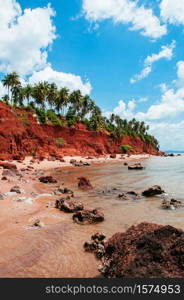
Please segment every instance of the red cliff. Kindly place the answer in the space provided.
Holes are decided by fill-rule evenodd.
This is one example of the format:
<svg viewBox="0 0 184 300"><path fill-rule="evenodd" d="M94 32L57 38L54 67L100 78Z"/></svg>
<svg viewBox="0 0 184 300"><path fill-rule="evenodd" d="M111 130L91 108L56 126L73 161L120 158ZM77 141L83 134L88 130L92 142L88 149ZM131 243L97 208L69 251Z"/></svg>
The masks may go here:
<svg viewBox="0 0 184 300"><path fill-rule="evenodd" d="M32 111L28 111L21 109L17 109L6 105L0 101L0 159L5 157L10 158L23 157L27 155L45 155L43 156L51 155L55 156L60 155L102 155L112 153L120 153L119 145L128 144L132 147L132 152L141 153L158 154L158 151L154 149L151 145L145 142L139 137L125 137L121 140L113 139L106 133L89 131L83 124L78 124L73 128L64 127L49 125L42 125L37 122L37 117L33 115ZM58 140L64 142L62 145L58 145Z"/></svg>

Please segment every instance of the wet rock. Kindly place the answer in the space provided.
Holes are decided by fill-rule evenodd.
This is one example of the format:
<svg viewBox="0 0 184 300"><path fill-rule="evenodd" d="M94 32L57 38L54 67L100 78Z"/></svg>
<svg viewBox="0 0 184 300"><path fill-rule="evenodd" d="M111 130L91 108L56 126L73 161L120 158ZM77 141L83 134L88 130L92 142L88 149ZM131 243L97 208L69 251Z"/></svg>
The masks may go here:
<svg viewBox="0 0 184 300"><path fill-rule="evenodd" d="M110 158L115 159L117 157L116 154L110 154Z"/></svg>
<svg viewBox="0 0 184 300"><path fill-rule="evenodd" d="M57 180L55 179L51 176L41 176L43 177L39 177L39 181L43 183L57 183Z"/></svg>
<svg viewBox="0 0 184 300"><path fill-rule="evenodd" d="M93 187L90 182L89 179L88 179L84 177L81 177L77 179L79 180L78 184L78 188L84 190L88 190L93 189Z"/></svg>
<svg viewBox="0 0 184 300"><path fill-rule="evenodd" d="M87 162L83 162L83 166L90 166L91 164Z"/></svg>
<svg viewBox="0 0 184 300"><path fill-rule="evenodd" d="M15 186L11 188L10 192L14 192L18 194L20 194L24 192L18 185L15 185Z"/></svg>
<svg viewBox="0 0 184 300"><path fill-rule="evenodd" d="M83 210L84 206L83 208L83 204L82 202L78 202L74 200L69 197L68 199L64 198L62 198L58 200L56 200L55 207L62 211L69 213L72 213L77 212L81 210Z"/></svg>
<svg viewBox="0 0 184 300"><path fill-rule="evenodd" d="M101 260L102 264L99 271L106 277L111 278L171 278L184 277L184 231L180 230L168 225L167 226L163 226L155 224L145 223L138 224L140 225L130 227L125 233L115 233L105 244L105 252Z"/></svg>
<svg viewBox="0 0 184 300"><path fill-rule="evenodd" d="M140 199L140 195L137 193L133 191L129 191L131 192L124 192L118 195L119 198L123 200L135 200Z"/></svg>
<svg viewBox="0 0 184 300"><path fill-rule="evenodd" d="M17 169L17 166L15 164L3 162L0 162L0 166L4 168L4 169L8 169L12 170L13 168L13 170Z"/></svg>
<svg viewBox="0 0 184 300"><path fill-rule="evenodd" d="M38 219L34 220L34 221L32 226L35 227L40 227L38 228L44 227L44 224Z"/></svg>
<svg viewBox="0 0 184 300"><path fill-rule="evenodd" d="M8 180L6 176L4 176L0 179L4 181L7 180Z"/></svg>
<svg viewBox="0 0 184 300"><path fill-rule="evenodd" d="M102 241L107 237L102 233L96 232L98 233L93 234L91 237L92 240L97 241Z"/></svg>
<svg viewBox="0 0 184 300"><path fill-rule="evenodd" d="M71 159L70 162L71 164L75 164L77 162L76 159Z"/></svg>
<svg viewBox="0 0 184 300"><path fill-rule="evenodd" d="M142 170L145 168L140 164L142 163L136 163L132 165L129 165L128 168L130 170Z"/></svg>
<svg viewBox="0 0 184 300"><path fill-rule="evenodd" d="M173 209L171 210L178 208L179 206L180 208L182 204L181 201L174 199L169 200L165 199L162 201L162 208L165 209Z"/></svg>
<svg viewBox="0 0 184 300"><path fill-rule="evenodd" d="M91 241L89 242L85 242L83 245L84 250L87 252L93 252L95 255L97 259L101 259L105 253L104 243L105 235L101 233L97 233L91 236Z"/></svg>
<svg viewBox="0 0 184 300"><path fill-rule="evenodd" d="M165 193L160 186L156 185L152 187L151 187L146 190L142 192L142 195L146 197L150 197L163 194L164 193Z"/></svg>
<svg viewBox="0 0 184 300"><path fill-rule="evenodd" d="M129 164L126 162L123 164L126 166Z"/></svg>
<svg viewBox="0 0 184 300"><path fill-rule="evenodd" d="M73 215L73 219L76 223L81 224L89 224L96 223L104 221L104 214L100 211L98 209L88 210L87 209L78 212Z"/></svg>

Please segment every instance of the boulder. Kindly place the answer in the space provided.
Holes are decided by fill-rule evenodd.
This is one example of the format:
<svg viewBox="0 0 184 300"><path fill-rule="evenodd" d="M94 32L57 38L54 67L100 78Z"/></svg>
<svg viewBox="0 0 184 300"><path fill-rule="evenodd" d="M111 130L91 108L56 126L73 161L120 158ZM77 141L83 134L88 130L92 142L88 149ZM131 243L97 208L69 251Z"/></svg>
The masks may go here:
<svg viewBox="0 0 184 300"><path fill-rule="evenodd" d="M142 163L136 163L132 165L129 165L128 168L130 170L142 170L145 168L140 164Z"/></svg>
<svg viewBox="0 0 184 300"><path fill-rule="evenodd" d="M100 211L97 209L89 210L85 209L85 210L80 211L76 213L73 215L73 219L76 223L81 224L89 224L96 223L104 221L104 214Z"/></svg>
<svg viewBox="0 0 184 300"><path fill-rule="evenodd" d="M4 176L0 179L3 180L8 180L6 176Z"/></svg>
<svg viewBox="0 0 184 300"><path fill-rule="evenodd" d="M181 230L168 225L166 226L148 223L142 223L136 226L131 226L126 232L114 234L105 244L105 252L102 258L102 264L99 270L104 277L113 278L184 278L184 231Z"/></svg>
<svg viewBox="0 0 184 300"><path fill-rule="evenodd" d="M180 208L182 204L181 201L174 199L168 200L164 199L162 202L162 208L165 209L173 209L171 210L178 208L179 206Z"/></svg>
<svg viewBox="0 0 184 300"><path fill-rule="evenodd" d="M151 187L146 190L142 192L142 195L146 197L150 197L163 194L164 193L166 192L163 190L162 189L160 186L156 185L152 187Z"/></svg>
<svg viewBox="0 0 184 300"><path fill-rule="evenodd" d="M110 158L115 159L116 158L116 154L110 154Z"/></svg>
<svg viewBox="0 0 184 300"><path fill-rule="evenodd" d="M11 188L10 192L14 192L18 194L21 194L23 192L19 186L17 185L15 185L15 186Z"/></svg>
<svg viewBox="0 0 184 300"><path fill-rule="evenodd" d="M140 199L140 195L137 193L133 191L129 191L131 192L124 192L118 195L118 199L119 198L123 200L135 200Z"/></svg>
<svg viewBox="0 0 184 300"><path fill-rule="evenodd" d="M84 177L81 177L77 179L79 180L78 184L78 188L84 190L88 190L93 189L93 187L90 182L89 179L88 179Z"/></svg>
<svg viewBox="0 0 184 300"><path fill-rule="evenodd" d="M87 252L93 252L95 255L97 259L101 259L105 253L104 243L105 235L101 233L97 233L91 236L91 241L89 242L85 242L83 245L84 250Z"/></svg>
<svg viewBox="0 0 184 300"><path fill-rule="evenodd" d="M71 159L70 162L71 164L75 164L76 163L76 159Z"/></svg>
<svg viewBox="0 0 184 300"><path fill-rule="evenodd" d="M40 178L39 176L39 181L43 183L57 183L57 180L55 179L51 176L41 176Z"/></svg>
<svg viewBox="0 0 184 300"><path fill-rule="evenodd" d="M84 208L82 203L80 202L78 202L74 200L69 197L68 199L64 198L62 198L58 200L56 200L55 207L62 211L69 213L72 213L77 212L81 210L83 210L83 208Z"/></svg>

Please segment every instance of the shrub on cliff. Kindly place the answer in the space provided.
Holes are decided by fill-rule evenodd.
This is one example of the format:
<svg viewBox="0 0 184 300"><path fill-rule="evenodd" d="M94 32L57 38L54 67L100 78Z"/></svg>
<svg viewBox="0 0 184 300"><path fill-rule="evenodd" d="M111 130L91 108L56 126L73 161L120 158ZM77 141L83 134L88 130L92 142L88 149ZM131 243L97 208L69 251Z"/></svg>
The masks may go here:
<svg viewBox="0 0 184 300"><path fill-rule="evenodd" d="M61 126L62 125L61 121L57 116L53 110L48 110L47 113L47 119L53 124L51 125L57 126Z"/></svg>
<svg viewBox="0 0 184 300"><path fill-rule="evenodd" d="M58 147L62 147L63 146L65 142L63 138L62 137L58 137L58 139L57 137L55 141L56 143L57 148Z"/></svg>
<svg viewBox="0 0 184 300"><path fill-rule="evenodd" d="M123 153L127 153L133 148L129 145L122 145L121 144L120 149Z"/></svg>

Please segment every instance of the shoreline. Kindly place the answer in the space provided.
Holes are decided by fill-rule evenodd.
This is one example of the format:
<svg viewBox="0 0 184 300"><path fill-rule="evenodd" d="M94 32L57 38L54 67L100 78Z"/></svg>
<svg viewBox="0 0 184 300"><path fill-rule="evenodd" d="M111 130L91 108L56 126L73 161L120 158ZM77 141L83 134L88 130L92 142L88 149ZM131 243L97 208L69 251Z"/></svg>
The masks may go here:
<svg viewBox="0 0 184 300"><path fill-rule="evenodd" d="M98 270L99 262L89 253L85 253L82 246L84 241L88 239L92 234L100 228L98 224L87 226L76 225L72 220L72 215L62 212L55 208L55 202L59 196L54 194L54 190L63 183L61 181L54 184L48 184L40 183L38 179L41 176L49 175L56 169L70 170L78 168L71 165L70 159L73 159L86 161L86 159L80 156L66 156L65 162L51 161L44 161L37 163L30 163L31 159L29 156L23 163L12 161L22 173L22 177L15 176L11 177L4 181L1 180L1 194L5 198L0 201L0 239L1 243L0 248L0 277L62 277L70 277L81 276L80 266L82 258L84 272L83 277L94 277L99 275ZM87 159L91 166L105 163L128 162L140 161L152 156L149 155L133 155L122 160L118 154L116 159L105 157L91 159ZM16 185L20 186L21 194L10 193L11 188ZM36 220L40 220L43 225L41 228L32 226ZM48 266L49 263L48 259L51 255L52 264ZM58 270L57 264L59 261L62 268ZM0 168L0 177L5 169ZM79 269L76 270L75 263L75 259ZM64 185L70 187L66 181ZM64 252L69 251L69 256ZM20 170L25 168L25 172ZM52 257L56 257L55 261Z"/></svg>

